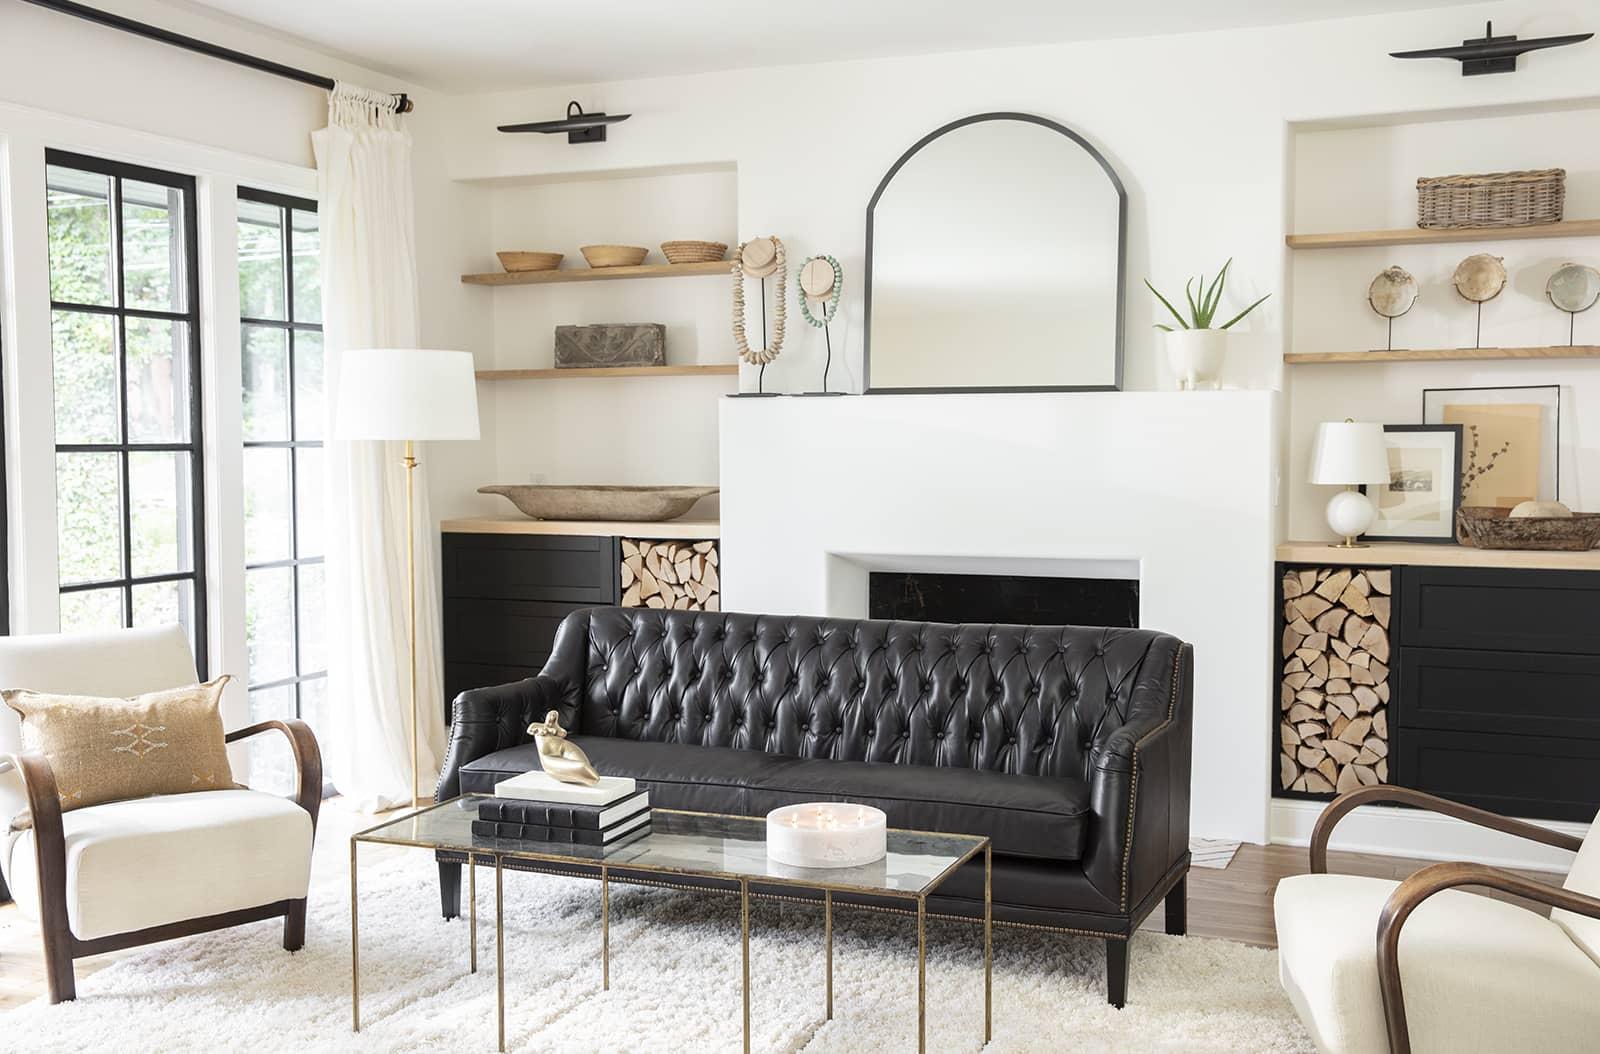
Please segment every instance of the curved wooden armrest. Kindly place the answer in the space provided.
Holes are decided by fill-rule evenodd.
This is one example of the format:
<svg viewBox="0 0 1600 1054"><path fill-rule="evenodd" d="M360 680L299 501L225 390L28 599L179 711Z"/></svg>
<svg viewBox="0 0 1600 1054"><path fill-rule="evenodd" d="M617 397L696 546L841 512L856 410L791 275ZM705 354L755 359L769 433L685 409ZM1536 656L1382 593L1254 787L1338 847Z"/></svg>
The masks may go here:
<svg viewBox="0 0 1600 1054"><path fill-rule="evenodd" d="M1575 836L1506 817L1419 791L1395 786L1368 786L1343 794L1327 805L1316 822L1310 842L1310 869L1312 873L1327 873L1327 845L1336 824L1346 815L1361 805L1387 801L1411 805L1480 826L1574 852L1582 847L1582 840Z"/></svg>
<svg viewBox="0 0 1600 1054"><path fill-rule="evenodd" d="M67 866L61 804L56 780L48 758L43 753L25 753L10 756L9 760L20 770L26 791L34 838L41 929L47 932L67 932L66 895Z"/></svg>
<svg viewBox="0 0 1600 1054"><path fill-rule="evenodd" d="M310 727L304 721L289 718L280 720L267 720L227 733L224 741L231 743L269 731L278 731L288 737L297 767L296 802L310 815L314 831L318 817L322 795L322 765L319 745Z"/></svg>
<svg viewBox="0 0 1600 1054"><path fill-rule="evenodd" d="M1400 884L1386 902L1380 916L1377 934L1377 965L1391 1054L1410 1054L1409 1036L1405 1013L1399 962L1399 941L1403 924L1427 898L1443 890L1463 886L1480 886L1498 890L1600 920L1600 899L1533 880L1514 873L1478 864L1453 862L1432 865L1417 872Z"/></svg>

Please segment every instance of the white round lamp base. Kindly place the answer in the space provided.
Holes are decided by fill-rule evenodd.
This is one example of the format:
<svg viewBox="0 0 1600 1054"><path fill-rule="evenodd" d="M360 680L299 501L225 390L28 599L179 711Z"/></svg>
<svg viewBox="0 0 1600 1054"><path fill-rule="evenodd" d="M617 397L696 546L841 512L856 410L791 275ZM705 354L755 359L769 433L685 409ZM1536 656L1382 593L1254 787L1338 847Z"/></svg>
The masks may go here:
<svg viewBox="0 0 1600 1054"><path fill-rule="evenodd" d="M886 816L881 810L868 806L843 802L814 802L783 807L767 813L767 855L780 863L802 868L838 868L863 866L883 858L886 853Z"/></svg>
<svg viewBox="0 0 1600 1054"><path fill-rule="evenodd" d="M1375 517L1375 509L1369 497L1355 490L1346 490L1333 495L1326 508L1327 521L1332 531L1343 539L1352 539L1361 535L1371 527Z"/></svg>

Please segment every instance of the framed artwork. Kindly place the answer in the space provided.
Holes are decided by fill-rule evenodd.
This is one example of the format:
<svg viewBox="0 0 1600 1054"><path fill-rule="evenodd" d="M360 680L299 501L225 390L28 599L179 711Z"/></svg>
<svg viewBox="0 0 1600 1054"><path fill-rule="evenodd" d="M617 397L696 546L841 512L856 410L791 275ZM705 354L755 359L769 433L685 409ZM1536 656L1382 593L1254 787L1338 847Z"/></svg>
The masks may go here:
<svg viewBox="0 0 1600 1054"><path fill-rule="evenodd" d="M1375 510L1374 524L1362 537L1376 541L1412 541L1456 543L1455 517L1462 500L1462 457L1464 426L1457 424L1434 425L1384 425L1384 438L1388 457L1390 482L1361 488L1372 500Z"/></svg>
<svg viewBox="0 0 1600 1054"><path fill-rule="evenodd" d="M1461 506L1513 507L1525 500L1557 501L1559 488L1560 385L1435 389L1424 390L1423 420L1428 425L1453 424L1463 426L1461 463L1462 489Z"/></svg>

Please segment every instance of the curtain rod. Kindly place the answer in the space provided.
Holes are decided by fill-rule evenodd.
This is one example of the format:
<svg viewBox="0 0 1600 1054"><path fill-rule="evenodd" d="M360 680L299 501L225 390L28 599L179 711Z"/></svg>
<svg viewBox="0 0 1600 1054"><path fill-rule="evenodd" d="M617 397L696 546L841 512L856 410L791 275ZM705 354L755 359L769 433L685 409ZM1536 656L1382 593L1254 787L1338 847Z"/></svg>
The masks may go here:
<svg viewBox="0 0 1600 1054"><path fill-rule="evenodd" d="M333 79L263 58L187 36L68 0L25 0L34 5L152 40L269 74L328 90L336 87ZM398 113L411 112L415 106L405 93L395 93Z"/></svg>

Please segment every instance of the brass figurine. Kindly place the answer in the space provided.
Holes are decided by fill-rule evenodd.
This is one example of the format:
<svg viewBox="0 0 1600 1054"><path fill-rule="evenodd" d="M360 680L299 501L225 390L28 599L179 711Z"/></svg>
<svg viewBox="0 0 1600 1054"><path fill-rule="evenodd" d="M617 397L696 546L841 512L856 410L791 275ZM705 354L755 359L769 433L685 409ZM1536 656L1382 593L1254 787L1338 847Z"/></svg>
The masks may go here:
<svg viewBox="0 0 1600 1054"><path fill-rule="evenodd" d="M527 730L535 739L544 772L560 782L589 786L597 785L600 777L581 748L567 740L567 732L559 725L559 712L552 710L547 713L544 722L531 724Z"/></svg>

